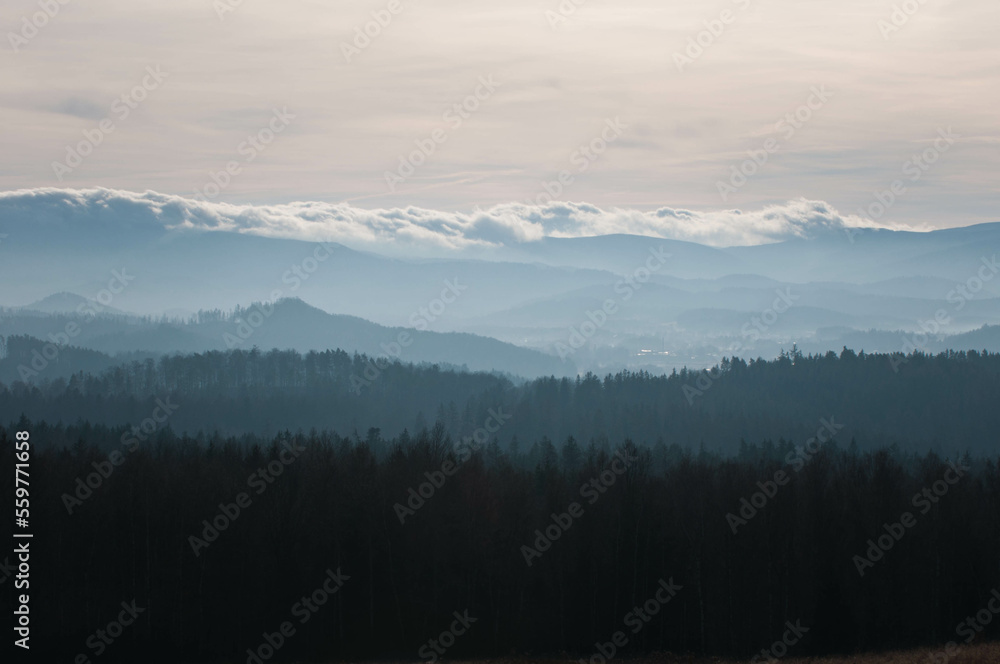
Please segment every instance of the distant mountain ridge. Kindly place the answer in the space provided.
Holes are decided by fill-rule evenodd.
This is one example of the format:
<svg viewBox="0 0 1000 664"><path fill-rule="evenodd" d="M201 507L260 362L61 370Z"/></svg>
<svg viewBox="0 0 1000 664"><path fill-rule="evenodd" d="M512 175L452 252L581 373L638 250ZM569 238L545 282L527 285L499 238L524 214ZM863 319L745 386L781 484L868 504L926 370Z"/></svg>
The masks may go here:
<svg viewBox="0 0 1000 664"><path fill-rule="evenodd" d="M24 306L21 309L51 314L59 313L98 312L106 314L123 315L131 315L126 312L112 307L103 305L98 301L67 292L60 292Z"/></svg>
<svg viewBox="0 0 1000 664"><path fill-rule="evenodd" d="M405 363L443 363L476 371L501 371L524 377L576 375L576 368L572 362L490 338L466 333L443 333L405 328L382 326L354 316L329 314L296 298L287 298L274 303L255 303L230 315L207 311L189 321L161 321L143 317L104 315L89 317L60 311L44 316L9 311L0 317L0 336L27 335L45 341L62 339L72 323L76 332L70 340L72 346L99 352L110 357L117 354L165 354L178 352L193 353L234 348L252 348L307 351L338 349ZM57 301L72 302L73 298L60 297Z"/></svg>

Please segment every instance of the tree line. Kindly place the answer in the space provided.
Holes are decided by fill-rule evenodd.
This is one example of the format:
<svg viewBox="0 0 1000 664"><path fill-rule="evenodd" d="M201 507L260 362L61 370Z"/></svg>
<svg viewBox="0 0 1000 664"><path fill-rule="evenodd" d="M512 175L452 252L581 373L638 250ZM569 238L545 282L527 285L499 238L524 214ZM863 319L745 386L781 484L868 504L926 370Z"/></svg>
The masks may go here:
<svg viewBox="0 0 1000 664"><path fill-rule="evenodd" d="M895 445L916 452L992 454L1000 419L1000 354L974 351L906 355L868 354L849 351L805 357L794 350L773 360L726 359L710 371L681 371L666 375L627 371L600 377L591 373L575 378L543 378L527 381L496 373L472 373L434 365L383 363L367 356L336 350L306 353L251 349L168 356L131 361L100 371L79 371L63 378L0 382L0 413L26 414L30 419L70 423L81 419L97 424L139 426L155 407L156 399L171 399L180 406L169 420L174 431L273 434L282 430L329 430L346 436L363 435L373 427L392 437L438 423L454 438L470 434L498 407L513 415L498 436L504 449L514 446L515 457L531 454L545 439L561 446L570 437L584 445L629 439L644 447L697 448L736 454L741 440L790 439L800 443L808 439L820 418L834 418L845 427L839 436L868 450ZM12 344L23 357L31 346L22 339Z"/></svg>

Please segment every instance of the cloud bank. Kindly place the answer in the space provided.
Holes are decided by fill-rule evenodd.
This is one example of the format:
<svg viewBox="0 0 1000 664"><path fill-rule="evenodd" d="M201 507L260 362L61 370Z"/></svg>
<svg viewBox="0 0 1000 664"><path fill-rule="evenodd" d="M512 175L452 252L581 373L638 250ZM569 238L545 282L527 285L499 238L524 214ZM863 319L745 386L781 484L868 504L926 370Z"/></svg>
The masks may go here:
<svg viewBox="0 0 1000 664"><path fill-rule="evenodd" d="M111 228L125 230L223 231L309 241L333 241L355 248L414 255L446 255L450 253L511 246L543 239L628 234L693 242L713 246L746 246L807 237L851 227L872 226L871 222L840 213L825 202L799 199L753 211L697 211L664 207L649 211L616 208L604 209L584 203L557 202L537 206L513 203L467 212L451 212L412 207L384 209L365 209L342 203L301 202L273 205L243 205L202 201L148 191L141 193L100 188L80 190L46 188L0 192L0 229L24 230L26 225L83 228L97 232Z"/></svg>

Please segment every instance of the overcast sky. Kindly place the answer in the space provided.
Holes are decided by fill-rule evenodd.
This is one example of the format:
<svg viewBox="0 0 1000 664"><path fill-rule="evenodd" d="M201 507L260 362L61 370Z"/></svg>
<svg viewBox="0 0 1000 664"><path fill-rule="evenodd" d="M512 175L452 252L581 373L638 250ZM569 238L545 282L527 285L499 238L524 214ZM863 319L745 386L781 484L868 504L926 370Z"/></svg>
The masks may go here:
<svg viewBox="0 0 1000 664"><path fill-rule="evenodd" d="M38 0L3 0L0 17L4 35L0 72L0 190L47 187L145 190L240 204L312 200L370 208L417 206L459 212L514 201L539 200L546 182L565 180L554 198L627 209L757 210L805 197L851 215L898 179L904 188L877 222L927 228L997 221L1000 196L1000 39L1000 5L994 0L913 0L914 15L892 19L892 0L747 0L710 2L585 0L573 13L561 12L558 0L482 2L439 0L247 0L219 17L224 0L70 0L38 30L24 26L39 10ZM67 146L78 146L86 131L102 138L93 151L66 172ZM363 49L355 31L373 20L372 11L392 18ZM399 158L410 158L418 140L435 148L410 174ZM239 169L217 193L209 176L233 160ZM260 150L243 141L269 126L280 131ZM906 160L925 151L936 161L918 172ZM750 149L760 157L767 144L775 149L761 165L745 163ZM145 81L144 100L119 99ZM603 152L592 161L577 150L591 143ZM712 27L719 35L703 34L700 55L688 42ZM742 164L750 177L731 179L732 169ZM445 113L463 100L476 110ZM778 122L798 110L797 126ZM99 132L104 117L114 132ZM949 127L952 139L934 142Z"/></svg>

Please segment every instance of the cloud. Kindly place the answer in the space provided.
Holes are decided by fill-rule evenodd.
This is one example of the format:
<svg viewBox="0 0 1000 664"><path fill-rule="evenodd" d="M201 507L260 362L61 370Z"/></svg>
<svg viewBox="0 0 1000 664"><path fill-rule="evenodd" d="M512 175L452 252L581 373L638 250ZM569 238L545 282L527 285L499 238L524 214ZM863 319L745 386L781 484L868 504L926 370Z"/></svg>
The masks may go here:
<svg viewBox="0 0 1000 664"><path fill-rule="evenodd" d="M714 246L754 245L807 237L851 227L872 226L855 216L845 216L826 203L801 199L752 211L731 210L697 211L664 207L650 211L617 208L605 209L584 203L553 202L545 205L503 204L470 212L450 212L420 208L364 209L344 203L304 202L270 205L244 205L202 201L149 191L141 193L101 188L81 190L46 188L0 192L0 230L21 230L26 223L40 227L81 228L97 233L109 229L163 229L178 231L223 231L311 241L335 241L355 248L421 256L516 245L552 237L561 238L629 234L694 242Z"/></svg>
<svg viewBox="0 0 1000 664"><path fill-rule="evenodd" d="M68 97L55 104L52 109L54 112L91 120L100 120L107 116L107 109L86 99L78 97Z"/></svg>

